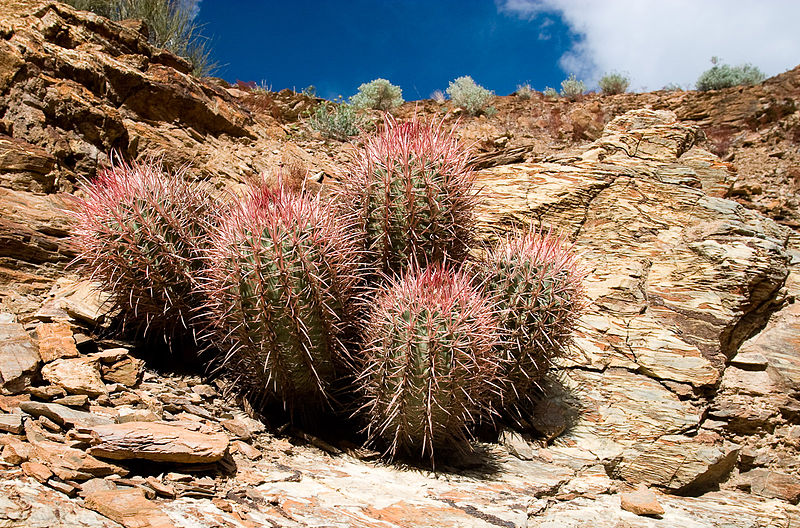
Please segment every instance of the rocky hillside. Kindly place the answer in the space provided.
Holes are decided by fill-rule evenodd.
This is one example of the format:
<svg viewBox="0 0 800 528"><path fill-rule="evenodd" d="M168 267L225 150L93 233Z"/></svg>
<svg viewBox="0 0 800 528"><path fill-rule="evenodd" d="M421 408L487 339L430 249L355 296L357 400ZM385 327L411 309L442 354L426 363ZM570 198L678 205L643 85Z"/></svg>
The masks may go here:
<svg viewBox="0 0 800 528"><path fill-rule="evenodd" d="M481 231L487 240L513 227L551 225L569 232L588 269L589 311L582 321L577 344L537 410L535 435L503 431L498 442L479 444L479 455L434 472L380 463L375 454L334 433L320 438L257 414L229 393L223 381L202 378L202 368L184 375L144 363L148 350L99 334L109 319L103 296L65 267L73 256L61 197L116 154L131 159L156 156L222 188L280 166L314 184L332 185L350 145L323 140L301 116L318 101L289 92L261 93L213 79L193 79L184 60L148 45L143 25L133 20L118 24L45 0L1 0L0 5L0 471L0 526L51 527L248 526L513 527L787 527L800 525L800 302L797 188L800 184L800 67L753 87L710 92L660 92L603 97L592 94L577 102L500 96L493 118L448 117L477 148L475 161L486 196L480 211ZM448 106L428 101L405 104L398 115L447 113Z"/></svg>

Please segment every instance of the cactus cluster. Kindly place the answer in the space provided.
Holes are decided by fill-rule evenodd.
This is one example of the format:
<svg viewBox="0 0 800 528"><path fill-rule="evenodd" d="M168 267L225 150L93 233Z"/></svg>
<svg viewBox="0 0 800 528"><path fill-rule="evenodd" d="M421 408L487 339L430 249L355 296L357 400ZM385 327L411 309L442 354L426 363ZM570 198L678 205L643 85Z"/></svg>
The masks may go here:
<svg viewBox="0 0 800 528"><path fill-rule="evenodd" d="M264 399L280 401L289 411L309 411L329 403L332 385L345 362L346 349L342 341L349 319L348 312L355 289L357 258L356 247L347 224L333 215L329 207L319 200L288 189L280 182L274 187L262 182L251 187L244 198L235 203L214 234L208 255L207 280L203 283L207 301L205 307L213 322L212 332L226 353L223 363L228 371L235 373L242 387Z"/></svg>
<svg viewBox="0 0 800 528"><path fill-rule="evenodd" d="M132 314L164 329L185 321L188 310L196 305L224 372L252 396L284 406L292 418L347 411L337 399L339 389L361 402L356 412L372 442L389 457L410 456L433 461L436 453L469 449L476 423L490 423L498 416L510 416L536 388L554 359L564 352L583 305L581 278L573 253L563 237L540 231L506 240L480 260L469 257L473 235L474 177L468 163L470 152L441 121L425 122L416 118L402 124L387 115L382 132L364 140L362 149L354 155L330 201L260 179L222 208L180 178L146 165L119 165L85 186L86 197L74 202L84 271L98 278Z"/></svg>
<svg viewBox="0 0 800 528"><path fill-rule="evenodd" d="M121 309L126 324L152 333L162 332L167 339L194 332L193 309L198 303L197 279L202 268L202 252L209 239L209 231L215 217L215 204L202 187L188 182L181 173L166 174L158 162L120 164L99 172L95 180L84 182L82 197L73 198L69 210L75 221L73 240L80 253L76 263L84 273L112 294L114 303Z"/></svg>

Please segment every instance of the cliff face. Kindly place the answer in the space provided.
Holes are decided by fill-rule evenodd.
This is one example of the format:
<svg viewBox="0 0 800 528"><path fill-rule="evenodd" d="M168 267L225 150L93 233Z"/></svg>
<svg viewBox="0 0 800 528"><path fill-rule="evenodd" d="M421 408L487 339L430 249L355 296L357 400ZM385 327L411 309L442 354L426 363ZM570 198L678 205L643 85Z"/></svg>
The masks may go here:
<svg viewBox="0 0 800 528"><path fill-rule="evenodd" d="M121 343L92 339L87 328L104 320L103 296L64 268L73 255L58 193L73 192L78 177L91 177L114 149L126 158L158 156L222 187L279 166L303 165L324 186L349 147L321 140L297 117L315 101L289 93L259 95L212 79L195 80L183 60L148 45L137 22L117 24L51 1L0 1L0 431L0 524L27 526L514 526L800 526L800 333L800 258L795 230L794 173L798 166L798 68L756 86L711 93L677 92L591 96L578 103L498 97L496 117L463 120L459 134L477 142L479 179L486 196L480 208L481 233L488 240L509 229L541 224L568 231L590 272L587 283L591 305L579 328L578 343L548 388L550 397L537 408L536 439L505 431L497 444L481 444L482 455L447 468L439 476L377 464L374 455L343 440L270 430L198 377L156 374ZM443 107L428 102L402 107L399 115L442 113ZM661 503L662 517L637 517L650 503ZM626 494L637 485L657 491L655 498ZM153 465L131 464L130 458L154 460Z"/></svg>

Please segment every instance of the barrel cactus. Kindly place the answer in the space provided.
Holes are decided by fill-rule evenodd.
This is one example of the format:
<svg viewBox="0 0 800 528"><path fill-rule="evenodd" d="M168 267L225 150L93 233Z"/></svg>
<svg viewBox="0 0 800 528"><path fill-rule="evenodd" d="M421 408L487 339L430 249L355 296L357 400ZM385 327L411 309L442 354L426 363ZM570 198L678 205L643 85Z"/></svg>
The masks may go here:
<svg viewBox="0 0 800 528"><path fill-rule="evenodd" d="M491 293L498 303L499 315L504 334L502 346L506 368L502 376L503 396L507 406L525 399L540 388L539 383L552 365L552 361L564 353L571 340L575 327L584 307L583 274L577 263L577 258L565 238L550 231L533 231L525 235L509 238L501 242L487 257L482 272L485 276L487 291Z"/></svg>
<svg viewBox="0 0 800 528"><path fill-rule="evenodd" d="M408 455L433 460L435 452L443 450L469 450L469 426L479 420L490 418L496 376L500 368L495 351L497 327L493 303L472 285L470 277L461 271L452 271L441 265L434 265L423 271L412 266L403 277L390 280L386 288L379 294L366 324L362 374L358 378L366 401L362 409L368 417L368 433L373 442L385 446L388 456Z"/></svg>
<svg viewBox="0 0 800 528"><path fill-rule="evenodd" d="M452 131L445 131L444 122L424 122L416 118L408 122L399 123L387 114L382 132L365 140L365 146L351 158L338 191L339 201L348 214L353 216L362 235L366 252L373 268L387 275L400 273L412 262L461 261L466 254L472 230L472 212L475 198L473 193L474 177L468 166L469 150L462 145Z"/></svg>
<svg viewBox="0 0 800 528"><path fill-rule="evenodd" d="M187 181L181 173L169 174L156 161L136 163L118 163L100 172L94 180L83 182L81 197L71 198L68 211L75 221L73 240L80 254L76 262L80 270L110 293L115 304L121 310L127 325L145 329L146 333L162 333L168 339L193 332L193 310L198 305L197 279L202 268L202 249L208 238L209 227L215 213L215 203L201 187Z"/></svg>
<svg viewBox="0 0 800 528"><path fill-rule="evenodd" d="M293 192L280 183L273 187L263 182L251 187L243 198L234 201L215 234L208 255L207 279L204 286L214 339L224 352L223 368L237 377L239 387L266 402L279 403L296 417L312 416L331 402L331 390L347 359L342 338L349 325L348 311L354 292L358 255L348 223L332 213L331 209L318 199Z"/></svg>

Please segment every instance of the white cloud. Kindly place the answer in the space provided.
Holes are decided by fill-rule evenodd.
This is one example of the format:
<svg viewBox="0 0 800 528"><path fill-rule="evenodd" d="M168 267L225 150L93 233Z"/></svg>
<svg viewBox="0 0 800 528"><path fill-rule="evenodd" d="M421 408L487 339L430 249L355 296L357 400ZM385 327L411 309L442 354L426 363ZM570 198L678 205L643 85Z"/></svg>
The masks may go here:
<svg viewBox="0 0 800 528"><path fill-rule="evenodd" d="M572 48L561 57L560 65L563 70L575 73L592 84L605 72L615 70L630 74L632 89L658 89L670 83L693 86L700 73L711 67L710 58L718 55L726 64L735 65L748 62L758 67L769 76L791 69L800 63L800 2L795 0L497 0L499 10L533 21L542 16L559 16L576 36Z"/></svg>

